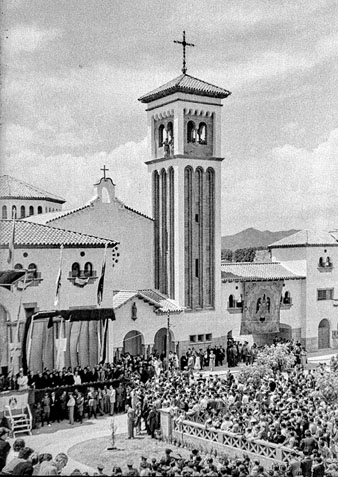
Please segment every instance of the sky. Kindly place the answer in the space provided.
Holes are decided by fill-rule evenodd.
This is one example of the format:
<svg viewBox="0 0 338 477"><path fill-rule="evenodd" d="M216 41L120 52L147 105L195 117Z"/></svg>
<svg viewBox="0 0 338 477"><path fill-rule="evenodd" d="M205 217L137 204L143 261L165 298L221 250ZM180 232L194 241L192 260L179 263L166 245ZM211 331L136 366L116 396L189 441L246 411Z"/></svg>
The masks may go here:
<svg viewBox="0 0 338 477"><path fill-rule="evenodd" d="M151 185L145 162L149 158L147 138L145 105L137 101L139 97L179 75L182 64L182 50L172 41L180 40L185 29L188 41L197 45L187 51L188 74L230 90L233 94L225 99L222 111L222 234L232 234L249 227L271 231L295 228L338 229L338 0L174 0L170 2L159 0L3 0L1 51L2 78L1 97L2 114L0 171L64 197L68 201L64 208L81 206L93 197L93 185L101 176L101 168L106 165L116 185L116 195L130 206L151 216Z"/></svg>

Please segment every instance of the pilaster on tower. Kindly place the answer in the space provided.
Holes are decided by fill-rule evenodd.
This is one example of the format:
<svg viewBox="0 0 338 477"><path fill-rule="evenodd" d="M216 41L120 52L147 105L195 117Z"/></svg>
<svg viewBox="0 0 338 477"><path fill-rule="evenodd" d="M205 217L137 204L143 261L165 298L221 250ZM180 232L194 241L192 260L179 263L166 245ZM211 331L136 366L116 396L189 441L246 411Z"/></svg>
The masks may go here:
<svg viewBox="0 0 338 477"><path fill-rule="evenodd" d="M150 160L146 162L150 173L152 173L154 225L154 245L155 287L190 310L220 309L220 292L219 265L221 254L221 161L221 120L222 100L232 93L187 74L183 74L162 86L138 99L147 105L148 129L150 148Z"/></svg>

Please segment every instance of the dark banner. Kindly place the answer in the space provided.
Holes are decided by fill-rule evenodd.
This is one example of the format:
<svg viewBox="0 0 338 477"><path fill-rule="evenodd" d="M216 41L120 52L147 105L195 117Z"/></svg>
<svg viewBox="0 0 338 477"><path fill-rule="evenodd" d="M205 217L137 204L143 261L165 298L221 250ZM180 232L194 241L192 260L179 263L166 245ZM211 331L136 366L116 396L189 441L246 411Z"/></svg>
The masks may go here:
<svg viewBox="0 0 338 477"><path fill-rule="evenodd" d="M241 335L254 334L278 333L280 321L280 303L283 286L283 281L270 281L268 282L244 282L244 298L242 319L241 326Z"/></svg>

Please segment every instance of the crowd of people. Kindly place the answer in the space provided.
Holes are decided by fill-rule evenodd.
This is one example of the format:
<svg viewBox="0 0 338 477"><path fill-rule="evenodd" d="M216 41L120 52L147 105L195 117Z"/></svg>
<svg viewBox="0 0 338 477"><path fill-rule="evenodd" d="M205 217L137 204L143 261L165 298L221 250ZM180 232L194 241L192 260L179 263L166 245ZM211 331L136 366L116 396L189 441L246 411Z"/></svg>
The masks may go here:
<svg viewBox="0 0 338 477"><path fill-rule="evenodd" d="M170 353L168 360L156 354L146 357L124 355L115 363L101 364L90 370L86 368L64 369L60 372L45 370L41 373L24 375L21 370L17 378L17 386L23 388L30 386L39 391L41 398L36 401L34 409L35 422L37 426L68 419L69 423L82 422L83 418L126 411L128 424L128 438L132 439L144 429L153 438L160 434L160 408L170 408L178 427L185 420L198 422L207 428L230 432L248 440L256 440L288 447L293 452L292 469L280 465L269 471L262 470L259 464L244 459L211 461L201 456L187 460L171 458L169 465L155 461L141 470L142 475L185 475L284 476L302 475L306 477L338 476L338 402L328 403L322 398L316 386L316 376L321 370L304 370L304 350L299 343L288 342L288 350L295 355L296 366L288 372L276 371L273 376L264 378L258 386L254 379L241 380L241 374L234 376L229 370L226 375L204 374L200 372L207 367L211 371L216 365L221 366L226 356L229 365L229 352L235 359L230 363L235 366L239 363L250 364L255 361L258 350L256 346L249 347L247 342L240 344L232 340L228 342L227 350L219 346L199 351L189 348L179 361L176 353ZM333 358L331 368L337 367L338 359ZM63 384L71 389L62 389ZM123 473L114 475L136 475Z"/></svg>
<svg viewBox="0 0 338 477"><path fill-rule="evenodd" d="M239 458L230 458L224 455L217 456L202 452L194 447L184 458L181 451L166 448L161 458L142 455L137 463L137 459L127 460L123 466L111 464L109 473L102 464L97 464L97 471L92 475L97 475L155 477L173 477L178 476L189 477L221 477L225 476L238 477L291 477L295 476L314 477L326 476L331 477L338 477L338 464L333 462L324 464L324 460L317 455L313 460L308 454L300 461L295 453L289 464L273 464L270 469L265 469L258 459L251 459L246 454ZM64 453L59 453L54 457L49 453L39 453L26 446L24 439L20 438L15 440L12 448L7 441L8 430L0 427L0 475L57 475L67 471L68 456ZM87 472L75 469L65 475L91 475Z"/></svg>

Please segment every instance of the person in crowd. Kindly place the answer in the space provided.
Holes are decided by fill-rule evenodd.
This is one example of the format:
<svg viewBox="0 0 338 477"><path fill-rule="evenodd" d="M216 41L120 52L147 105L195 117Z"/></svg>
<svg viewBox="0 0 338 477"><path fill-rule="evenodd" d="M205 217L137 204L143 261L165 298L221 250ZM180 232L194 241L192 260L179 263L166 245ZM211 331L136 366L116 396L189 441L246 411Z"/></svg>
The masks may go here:
<svg viewBox="0 0 338 477"><path fill-rule="evenodd" d="M6 464L7 458L9 454L11 447L8 441L9 429L8 429L4 427L0 427L0 473Z"/></svg>
<svg viewBox="0 0 338 477"><path fill-rule="evenodd" d="M42 427L46 421L49 427L50 425L51 403L51 402L50 398L47 392L45 392L41 402L42 412Z"/></svg>
<svg viewBox="0 0 338 477"><path fill-rule="evenodd" d="M20 369L18 379L17 377L17 382L18 390L20 391L27 390L28 388L28 377L25 375L24 374L23 369Z"/></svg>
<svg viewBox="0 0 338 477"><path fill-rule="evenodd" d="M132 405L127 405L127 410L126 408L127 415L127 419L128 435L128 439L134 439L134 434L135 414L135 410L130 406Z"/></svg>
<svg viewBox="0 0 338 477"><path fill-rule="evenodd" d="M54 460L47 460L42 462L40 466L39 473L36 475L58 475L67 464L68 462L68 456L64 453L60 453L58 454L57 454Z"/></svg>
<svg viewBox="0 0 338 477"><path fill-rule="evenodd" d="M72 425L74 424L74 415L75 403L75 399L72 392L70 392L68 398L67 406L68 408L69 420L69 424Z"/></svg>
<svg viewBox="0 0 338 477"><path fill-rule="evenodd" d="M12 460L8 460L6 466L2 469L2 473L6 475L17 475L18 471L19 470L23 468L27 470L27 468L31 469L33 472L33 466L31 462L30 465L26 466L22 466L18 468L17 467L18 464L27 462L32 454L33 454L34 450L28 447L24 447L20 449L18 456L13 458ZM15 468L17 470L14 472Z"/></svg>

